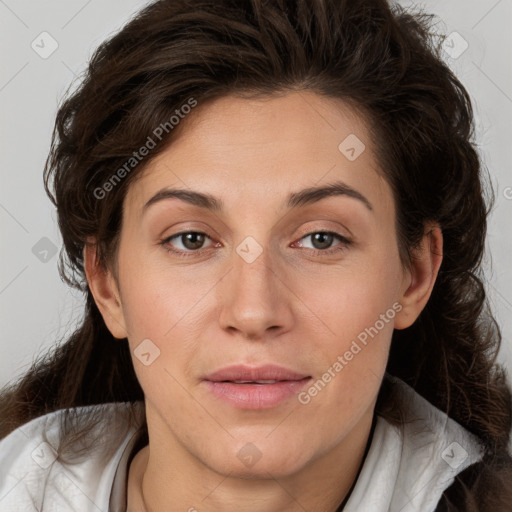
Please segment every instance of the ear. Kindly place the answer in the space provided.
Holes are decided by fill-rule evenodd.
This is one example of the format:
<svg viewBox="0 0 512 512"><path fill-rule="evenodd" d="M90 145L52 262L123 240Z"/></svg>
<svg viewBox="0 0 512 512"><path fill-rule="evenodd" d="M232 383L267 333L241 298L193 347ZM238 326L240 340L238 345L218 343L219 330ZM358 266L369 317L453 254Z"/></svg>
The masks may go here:
<svg viewBox="0 0 512 512"><path fill-rule="evenodd" d="M441 229L438 223L431 222L426 225L424 235L419 248L413 250L411 268L405 272L399 299L402 308L395 317L395 323L394 325L396 329L405 329L414 323L427 303L429 299L436 280L443 256L443 238Z"/></svg>
<svg viewBox="0 0 512 512"><path fill-rule="evenodd" d="M83 253L84 266L88 284L97 306L103 318L108 329L115 338L122 339L127 338L127 333L120 296L117 284L110 270L104 268L99 262L96 243L88 241L84 246Z"/></svg>

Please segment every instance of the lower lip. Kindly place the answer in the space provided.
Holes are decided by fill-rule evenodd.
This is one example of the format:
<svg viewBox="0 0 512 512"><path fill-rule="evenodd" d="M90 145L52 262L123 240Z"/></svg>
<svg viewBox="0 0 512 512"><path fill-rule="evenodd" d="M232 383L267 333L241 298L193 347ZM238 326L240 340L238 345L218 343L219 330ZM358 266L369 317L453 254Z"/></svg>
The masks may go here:
<svg viewBox="0 0 512 512"><path fill-rule="evenodd" d="M311 380L310 376L300 380L281 381L271 384L238 384L231 382L204 381L209 390L215 395L236 407L244 409L261 409L275 407L293 395L297 395L300 391Z"/></svg>

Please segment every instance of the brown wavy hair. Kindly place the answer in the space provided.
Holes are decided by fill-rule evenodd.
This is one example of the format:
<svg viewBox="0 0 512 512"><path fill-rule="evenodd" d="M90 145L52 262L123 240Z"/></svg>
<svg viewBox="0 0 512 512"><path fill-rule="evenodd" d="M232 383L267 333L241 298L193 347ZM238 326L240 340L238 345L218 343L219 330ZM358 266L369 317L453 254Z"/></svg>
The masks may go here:
<svg viewBox="0 0 512 512"><path fill-rule="evenodd" d="M95 237L100 263L106 268L114 263L121 226L123 201L129 186L151 160L171 143L175 132L170 130L156 148L100 201L95 193L132 155L154 130L192 97L200 104L231 93L246 97L305 90L345 101L362 113L376 142L377 158L394 195L400 256L404 266L410 265L413 252L421 240L426 221L437 221L442 229L444 258L430 300L413 326L394 332L387 371L405 381L424 397L481 439L486 451L483 460L460 474L444 493L437 511L512 511L512 463L508 453L512 419L512 401L504 370L495 363L502 336L488 305L481 268L488 215L494 200L492 187L485 188L486 171L475 148L472 105L468 93L441 58L442 37L433 30L435 18L421 11L409 11L383 0L160 0L145 7L122 30L97 48L77 90L66 98L58 111L51 148L44 172L45 187L57 210L63 242L59 265L63 279L86 294L85 314L82 323L69 339L35 362L27 374L2 390L0 397L0 438L31 419L58 409L112 402L134 402L145 399L132 365L128 344L115 340L107 328L89 290L84 273L83 249L89 237ZM383 388L378 401L378 412L395 422ZM97 416L74 432L77 440L98 420ZM148 441L146 429L140 445Z"/></svg>

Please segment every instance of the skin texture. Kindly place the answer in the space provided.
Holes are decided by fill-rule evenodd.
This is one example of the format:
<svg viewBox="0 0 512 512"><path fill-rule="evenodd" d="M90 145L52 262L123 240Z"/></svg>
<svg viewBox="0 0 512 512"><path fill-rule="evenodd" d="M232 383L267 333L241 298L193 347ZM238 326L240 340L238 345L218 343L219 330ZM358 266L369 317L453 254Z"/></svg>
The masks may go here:
<svg viewBox="0 0 512 512"><path fill-rule="evenodd" d="M362 461L371 426L375 401L385 370L393 328L404 329L414 322L429 298L442 258L442 235L437 225L426 226L424 240L409 270L402 269L398 253L393 195L377 164L365 121L345 104L307 91L256 99L228 96L195 108L174 142L152 161L127 191L116 273L99 268L92 248L85 249L87 280L108 327L116 338L128 338L135 370L145 394L150 444L137 454L129 469L128 510L178 510L297 511L302 510L335 511L350 489ZM272 362L319 380L350 348L353 341L391 308L399 306L380 330L306 405L293 396L273 408L251 410L236 408L212 395L202 380L205 374L236 362L256 366ZM372 204L372 212L360 200L341 194L315 203L290 209L285 206L288 193L341 180L361 193ZM159 201L143 211L144 204L163 187L189 189L211 194L223 201L223 211L210 212L176 198ZM162 245L162 240L183 230L206 233L203 245L194 253L181 237ZM355 134L367 148L352 162L337 147L349 134ZM152 364L145 366L132 352L147 338L161 351ZM260 246L263 252L249 264L235 250L250 235ZM249 468L236 455L248 443L255 445L262 457ZM346 246L337 236L319 246L310 235L322 231L334 232L352 241ZM192 255L182 258L165 249L170 247ZM329 249L343 247L328 255Z"/></svg>

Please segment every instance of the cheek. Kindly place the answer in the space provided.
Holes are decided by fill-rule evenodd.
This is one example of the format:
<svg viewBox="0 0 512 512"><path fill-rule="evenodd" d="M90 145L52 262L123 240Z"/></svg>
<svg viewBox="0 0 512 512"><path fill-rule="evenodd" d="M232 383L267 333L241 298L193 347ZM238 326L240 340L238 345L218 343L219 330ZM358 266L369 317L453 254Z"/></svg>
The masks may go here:
<svg viewBox="0 0 512 512"><path fill-rule="evenodd" d="M190 291L179 286L176 281L168 278L165 280L157 275L151 275L147 272L132 273L127 279L123 292L123 309L134 370L147 399L153 402L165 404L165 407L171 407L175 404L184 404L188 399L179 383L184 381L184 377L189 373L194 360L197 333L192 331L189 317L193 317L195 310L189 305L196 298Z"/></svg>
<svg viewBox="0 0 512 512"><path fill-rule="evenodd" d="M162 268L158 265L140 261L138 265L134 259L119 269L122 286L123 312L129 335L134 339L142 337L154 338L161 341L170 336L171 331L182 327L187 316L194 311L195 307L204 295L206 284L196 280L192 272L184 273L178 269ZM183 278L189 274L190 279Z"/></svg>
<svg viewBox="0 0 512 512"><path fill-rule="evenodd" d="M385 371L394 324L394 318L401 309L401 305L397 301L397 291L400 284L400 267L397 252L393 252L393 248L389 248L389 252L384 251L367 258L362 258L354 271L340 274L339 283L316 289L312 295L310 304L317 304L320 318L329 329L324 329L324 335L317 337L315 352L321 355L321 366L324 373L318 376L320 382L311 391L311 395L322 394L327 402L348 410L356 409L376 393ZM324 395L323 386L327 389Z"/></svg>
<svg viewBox="0 0 512 512"><path fill-rule="evenodd" d="M339 272L331 275L326 279L320 278L302 281L302 285L296 286L297 295L307 298L307 304L317 314L319 329L323 323L325 333L336 339L343 340L353 339L360 333L374 325L384 314L392 320L386 323L386 330L388 334L392 329L393 321L396 311L392 309L398 297L398 292L401 281L401 277L397 255L388 253L387 257L369 253L361 256L357 263L346 268L341 268ZM383 330L379 321L379 330Z"/></svg>

